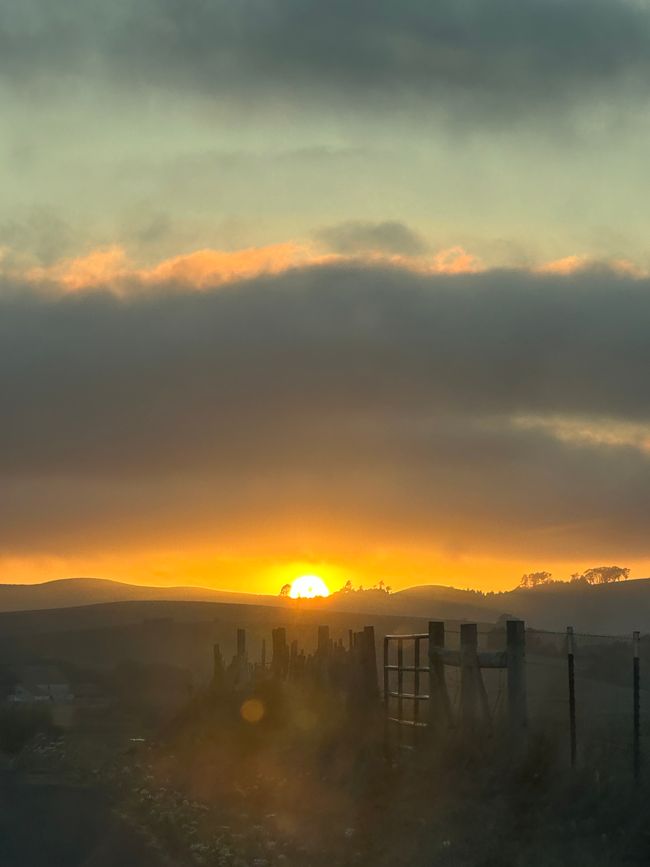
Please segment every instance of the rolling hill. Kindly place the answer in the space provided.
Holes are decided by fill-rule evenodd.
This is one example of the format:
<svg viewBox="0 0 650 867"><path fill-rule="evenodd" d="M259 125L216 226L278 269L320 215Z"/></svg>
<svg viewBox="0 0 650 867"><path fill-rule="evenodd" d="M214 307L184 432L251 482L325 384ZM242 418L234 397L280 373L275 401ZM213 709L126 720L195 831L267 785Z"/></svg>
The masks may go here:
<svg viewBox="0 0 650 867"><path fill-rule="evenodd" d="M209 588L188 586L182 587L155 587L130 584L111 580L88 577L77 577L28 585L0 584L0 612L74 607L113 602L138 601L178 601L227 602L237 604L277 604L282 601L277 597L215 590Z"/></svg>
<svg viewBox="0 0 650 867"><path fill-rule="evenodd" d="M638 579L604 586L589 586L559 583L541 587L486 594L437 585L421 585L387 595L378 591L338 593L325 600L300 601L301 608L335 613L367 614L430 619L493 621L506 613L526 620L531 626L543 629L564 630L568 624L580 632L629 633L635 628L650 633L650 579ZM220 591L199 587L149 587L96 578L71 578L30 585L0 585L0 612L69 608L121 602L165 602L226 603L230 605L295 608L295 602L275 596Z"/></svg>

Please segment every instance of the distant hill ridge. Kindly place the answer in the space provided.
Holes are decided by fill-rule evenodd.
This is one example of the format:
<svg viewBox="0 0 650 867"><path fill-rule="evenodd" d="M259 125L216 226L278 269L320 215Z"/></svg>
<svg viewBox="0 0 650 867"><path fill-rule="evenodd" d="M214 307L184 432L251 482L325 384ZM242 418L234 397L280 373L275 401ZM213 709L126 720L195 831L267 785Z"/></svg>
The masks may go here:
<svg viewBox="0 0 650 867"><path fill-rule="evenodd" d="M560 630L571 624L577 631L625 635L635 629L650 633L650 579L636 579L608 585L585 586L568 583L558 583L533 589L523 589L487 594L440 585L420 585L390 594L367 592L338 593L326 600L314 600L307 605L338 612L399 615L434 619L492 621L506 613L526 620L532 627ZM290 605L291 601L276 596L222 591L201 587L154 587L129 584L106 579L79 577L28 585L0 584L0 612L39 610L121 602L171 601L216 602L243 605Z"/></svg>
<svg viewBox="0 0 650 867"><path fill-rule="evenodd" d="M0 584L0 612L81 606L109 602L138 601L190 601L227 602L239 604L278 604L278 597L214 590L209 588L189 586L157 587L130 584L108 579L88 577L77 577L54 580L30 585Z"/></svg>

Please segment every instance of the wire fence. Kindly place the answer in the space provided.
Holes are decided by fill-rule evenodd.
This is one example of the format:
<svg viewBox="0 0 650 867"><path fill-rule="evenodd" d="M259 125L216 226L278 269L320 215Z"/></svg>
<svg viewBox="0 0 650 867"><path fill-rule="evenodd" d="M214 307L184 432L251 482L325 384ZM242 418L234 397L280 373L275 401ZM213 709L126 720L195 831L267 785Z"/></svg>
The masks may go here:
<svg viewBox="0 0 650 867"><path fill-rule="evenodd" d="M632 767L636 776L640 775L642 755L650 755L650 635L618 634L571 633L528 628L526 632L525 683L529 731L542 734L555 740L560 751L572 763L592 766L601 770ZM428 689L428 678L421 671L405 670L399 674L400 684L392 689L387 701L393 716L411 720L426 719L427 704L414 697ZM508 672L503 668L482 668L481 673L491 720L495 729L508 721ZM461 665L444 665L444 677L453 720L457 723L462 719L463 671ZM478 630L478 646L481 651L501 651L505 649L505 625ZM415 642L403 641L400 661L405 669L415 669ZM459 629L445 629L445 647L453 650L459 648ZM401 742L411 746L417 745L418 731L397 733ZM419 654L427 666L426 640ZM414 698L394 698L400 693ZM399 709L389 703L399 701Z"/></svg>

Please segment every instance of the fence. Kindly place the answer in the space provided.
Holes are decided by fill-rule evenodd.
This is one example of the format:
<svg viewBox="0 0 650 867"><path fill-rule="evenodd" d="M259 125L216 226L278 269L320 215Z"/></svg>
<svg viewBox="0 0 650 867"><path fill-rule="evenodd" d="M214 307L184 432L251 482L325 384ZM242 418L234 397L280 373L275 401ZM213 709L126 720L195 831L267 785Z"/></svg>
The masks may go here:
<svg viewBox="0 0 650 867"><path fill-rule="evenodd" d="M237 629L236 653L226 667L219 644L215 644L213 650L213 670L212 687L216 690L244 690L261 681L272 680L278 683L312 683L348 694L357 704L377 702L379 695L377 680L377 665L374 627L368 626L357 632L350 630L347 636L347 647L341 638L333 640L328 626L318 626L317 645L312 653L300 648L297 639L289 642L286 627L273 628L271 635L272 653L270 663L267 662L266 641L262 641L259 661L252 661L247 650L246 630Z"/></svg>
<svg viewBox="0 0 650 867"><path fill-rule="evenodd" d="M642 756L650 745L650 682L642 680L642 672L650 672L650 640L636 632L629 635L602 635L576 632L571 626L564 632L527 630L528 657L527 662L531 718L550 730L554 730L566 746L567 758L572 766L585 765L605 769L623 765L632 766L634 778L639 781L642 771Z"/></svg>
<svg viewBox="0 0 650 867"><path fill-rule="evenodd" d="M650 685L641 679L650 666L642 664L644 657L650 657L650 641L636 632L629 637L580 634L570 628L564 633L527 629L521 621L512 620L479 632L477 624L464 623L457 629L445 629L444 622L430 622L428 633L384 637L383 693L388 737L396 736L399 745L413 748L442 724L455 729L480 728L486 735L506 726L516 739L528 729L554 735L573 766L580 762L600 767L630 761L636 781L640 778L643 749L650 746L650 720L641 714L650 706Z"/></svg>
<svg viewBox="0 0 650 867"><path fill-rule="evenodd" d="M599 768L632 766L636 781L641 777L643 756L650 748L650 636L595 635L575 632L570 626L565 633L527 628L522 621L510 620L497 624L462 623L448 628L443 621L431 621L427 633L386 635L383 639L383 705L387 743L414 748L446 727L487 736L505 730L514 741L523 741L526 732L537 731L554 738L570 763ZM334 641L327 626L319 626L315 649L309 653L287 638L287 630L281 626L272 631L270 663L263 640L259 661L251 661L247 652L245 630L237 630L237 650L230 664L225 667L218 645L214 649L214 685L229 689L244 689L261 680L313 683L344 696L361 715L380 704L375 636L372 625Z"/></svg>
<svg viewBox="0 0 650 867"><path fill-rule="evenodd" d="M437 729L444 725L461 727L467 729L481 727L491 730L494 720L484 676L484 670L506 671L508 688L508 718L513 732L520 733L526 728L525 636L523 621L509 620L507 624L505 650L480 650L478 628L476 623L461 624L459 630L446 630L443 621L430 621L428 633L385 636L383 665L384 699L387 722L398 727L398 733L404 727L414 728L417 741L417 729ZM454 702L451 697L449 680L445 671L450 668L459 671L459 702ZM449 633L461 636L458 650L447 646ZM420 688L423 675L428 685L428 692L423 693ZM422 646L426 644L426 665L422 664ZM423 701L427 703L424 717L421 711ZM405 644L411 652L405 660ZM391 655L391 647L396 647L396 654ZM410 709L410 714L405 713L405 703ZM391 700L397 702L394 710ZM390 684L396 677L396 684Z"/></svg>

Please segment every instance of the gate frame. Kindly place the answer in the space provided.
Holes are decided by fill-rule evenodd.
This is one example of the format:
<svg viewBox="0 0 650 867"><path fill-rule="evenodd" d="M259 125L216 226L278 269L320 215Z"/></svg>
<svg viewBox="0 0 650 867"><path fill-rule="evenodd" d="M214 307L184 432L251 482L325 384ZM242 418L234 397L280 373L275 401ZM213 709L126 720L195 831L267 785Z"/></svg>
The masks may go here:
<svg viewBox="0 0 650 867"><path fill-rule="evenodd" d="M461 681L459 722L463 728L475 726L481 716L484 725L490 729L492 724L487 695L481 672L482 668L507 669L509 724L514 736L523 733L527 726L527 712L525 662L525 621L511 619L506 622L506 651L478 651L478 629L476 623L461 623L460 628L460 650L445 648L445 621L430 621L427 633L385 635L383 647L383 698L387 730L390 723L398 725L401 739L402 726L410 727L417 731L423 728L438 729L444 726L455 727L455 722L445 678L445 666L460 667ZM403 653L405 641L414 641L414 665L404 666ZM414 672L414 693L403 692L403 672ZM404 700L413 702L413 719L404 719ZM421 641L428 641L427 666L421 665ZM428 674L429 693L421 693L420 688L421 674ZM397 643L397 664L390 663L390 642ZM420 707L422 701L429 701L427 721L421 720ZM397 672L397 689L390 689L390 672ZM390 698L397 699L397 716L390 714Z"/></svg>

